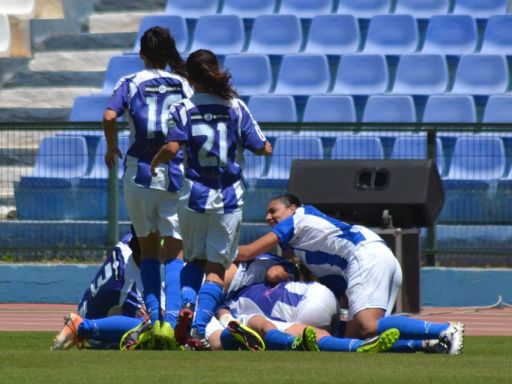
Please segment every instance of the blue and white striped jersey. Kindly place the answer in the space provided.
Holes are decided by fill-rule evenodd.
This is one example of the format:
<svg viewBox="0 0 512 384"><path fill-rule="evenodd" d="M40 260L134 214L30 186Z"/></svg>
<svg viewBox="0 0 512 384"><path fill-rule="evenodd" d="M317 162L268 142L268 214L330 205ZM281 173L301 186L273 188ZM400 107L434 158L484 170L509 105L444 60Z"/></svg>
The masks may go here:
<svg viewBox="0 0 512 384"><path fill-rule="evenodd" d="M139 268L134 261L132 256L132 252L128 245L132 235L128 233L109 255L97 273L94 279L84 294L79 306L79 314L83 317L90 319L104 318L113 313L132 317L136 317L140 309L144 304L142 295L143 289Z"/></svg>
<svg viewBox="0 0 512 384"><path fill-rule="evenodd" d="M190 99L184 99L171 107L170 126L167 141L182 142L184 154L185 178L182 193L182 198L188 208L201 213L231 213L242 208L245 189L242 177L242 170L244 166L243 149L248 149L254 152L264 147L266 139L244 103L238 99L227 101L215 95L201 93L197 93Z"/></svg>
<svg viewBox="0 0 512 384"><path fill-rule="evenodd" d="M193 91L186 79L163 70L153 69L147 69L137 73L121 78L115 88L111 99L108 108L121 115L126 112L130 128L130 145L125 161L126 167L137 167L133 181L137 184L147 188L175 191L180 190L182 183L182 172L181 168L182 158L181 152L171 163L163 165L157 168L157 176L153 177L150 170L150 162L163 145L168 129L169 108L174 103L193 94Z"/></svg>
<svg viewBox="0 0 512 384"><path fill-rule="evenodd" d="M279 238L280 245L283 249L292 248L295 254L308 269L318 278L320 283L326 285L338 298L343 295L347 287L346 270L355 250L362 244L377 241L384 242L377 234L365 227L357 225L352 225L327 216L309 204L297 209L294 214L275 225L272 230Z"/></svg>

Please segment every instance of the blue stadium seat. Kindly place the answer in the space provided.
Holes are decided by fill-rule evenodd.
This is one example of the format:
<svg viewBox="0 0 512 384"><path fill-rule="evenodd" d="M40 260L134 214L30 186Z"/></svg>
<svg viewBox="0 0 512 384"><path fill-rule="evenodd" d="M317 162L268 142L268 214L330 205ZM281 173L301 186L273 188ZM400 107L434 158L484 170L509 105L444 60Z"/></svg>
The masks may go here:
<svg viewBox="0 0 512 384"><path fill-rule="evenodd" d="M341 95L314 95L309 97L304 111L303 122L329 122L331 123L356 122L356 113L353 99L351 96Z"/></svg>
<svg viewBox="0 0 512 384"><path fill-rule="evenodd" d="M251 38L248 49L248 53L275 54L281 55L298 52L301 48L303 37L302 27L299 18L293 15L261 15L255 19Z"/></svg>
<svg viewBox="0 0 512 384"><path fill-rule="evenodd" d="M428 19L433 16L443 14L448 14L450 7L450 0L397 0L396 5L394 12L397 14L409 14L413 16L418 19Z"/></svg>
<svg viewBox="0 0 512 384"><path fill-rule="evenodd" d="M303 18L311 18L316 15L327 14L331 13L333 8L333 0L281 0L280 3L279 14L292 14L298 17Z"/></svg>
<svg viewBox="0 0 512 384"><path fill-rule="evenodd" d="M284 56L280 68L275 90L274 94L299 95L307 95L324 93L328 91L330 83L329 64L325 55L302 54L292 54Z"/></svg>
<svg viewBox="0 0 512 384"><path fill-rule="evenodd" d="M224 0L222 12L224 14L235 14L242 18L253 19L260 15L271 14L275 13L276 9L276 0Z"/></svg>
<svg viewBox="0 0 512 384"><path fill-rule="evenodd" d="M239 55L227 55L224 61L223 67L231 73L233 84L240 95L252 95L265 94L269 92L272 86L272 74L270 61L267 55L249 54L241 54Z"/></svg>
<svg viewBox="0 0 512 384"><path fill-rule="evenodd" d="M336 159L384 159L384 153L382 144L379 138L375 137L355 135L351 135L349 136L341 136L336 139L331 154L331 159L335 160Z"/></svg>
<svg viewBox="0 0 512 384"><path fill-rule="evenodd" d="M336 13L341 14L349 14L353 15L358 18L370 18L376 15L385 14L391 12L392 2L391 0L339 0L338 7Z"/></svg>
<svg viewBox="0 0 512 384"><path fill-rule="evenodd" d="M91 179L104 179L105 182L109 175L109 171L105 164L104 156L106 155L107 146L105 137L101 137L94 157L94 162L93 166L91 170L85 177ZM123 155L123 159L118 159L118 177L121 178L123 174L124 170L124 159L129 146L129 136L126 134L122 134L118 136L118 147L121 151Z"/></svg>
<svg viewBox="0 0 512 384"><path fill-rule="evenodd" d="M122 56L113 56L110 60L106 72L103 86L102 93L107 94L111 94L120 78L131 74L135 73L144 69L144 63L139 56L131 55L124 55Z"/></svg>
<svg viewBox="0 0 512 384"><path fill-rule="evenodd" d="M473 97L469 95L431 95L427 101L423 117L423 122L430 123L475 123L477 119L475 103Z"/></svg>
<svg viewBox="0 0 512 384"><path fill-rule="evenodd" d="M393 159L427 159L427 139L426 135L408 135L406 136L398 136L395 140L390 158ZM436 162L440 176L442 176L444 168L444 155L441 140L436 137Z"/></svg>
<svg viewBox="0 0 512 384"><path fill-rule="evenodd" d="M165 9L164 13L171 15L178 15L185 18L195 19L205 15L210 15L218 13L220 4L220 0L167 0Z"/></svg>
<svg viewBox="0 0 512 384"><path fill-rule="evenodd" d="M473 54L468 54L462 56L458 65L454 83L451 93L463 94L488 95L507 91L509 83L509 73L508 64L505 56L499 55Z"/></svg>
<svg viewBox="0 0 512 384"><path fill-rule="evenodd" d="M495 54L512 55L512 14L507 14L505 15L498 15L492 16L488 19L482 44L481 53Z"/></svg>
<svg viewBox="0 0 512 384"><path fill-rule="evenodd" d="M360 43L360 33L358 21L353 15L317 15L312 20L305 49L306 53L338 55L355 52L358 50Z"/></svg>
<svg viewBox="0 0 512 384"><path fill-rule="evenodd" d="M177 15L150 15L144 17L141 21L135 41L135 45L133 51L138 53L140 49L140 41L145 31L153 27L157 26L168 29L176 42L176 46L179 52L184 52L187 50L189 39L188 28L185 19Z"/></svg>
<svg viewBox="0 0 512 384"><path fill-rule="evenodd" d="M332 92L337 94L368 95L386 92L388 87L389 79L388 67L386 59L383 55L371 54L347 54L342 56L338 68L335 80L334 88Z"/></svg>
<svg viewBox="0 0 512 384"><path fill-rule="evenodd" d="M211 15L209 16L203 16L198 19L191 48L191 52L201 49L208 49L218 54L227 54L238 53L243 50L245 42L245 31L242 19L235 15Z"/></svg>
<svg viewBox="0 0 512 384"><path fill-rule="evenodd" d="M451 165L446 180L495 180L500 178L504 175L505 167L505 150L503 141L497 137L483 136L485 137L475 136L469 137L461 137L457 139L453 153Z"/></svg>
<svg viewBox="0 0 512 384"><path fill-rule="evenodd" d="M503 14L507 12L508 4L508 0L484 0L486 1L478 0L455 0L455 3L453 11L454 14L467 14L471 15L476 18L482 19L486 19L493 15Z"/></svg>
<svg viewBox="0 0 512 384"><path fill-rule="evenodd" d="M293 96L277 95L260 95L251 97L248 103L248 107L256 121L261 122L297 122L297 114L295 102Z"/></svg>
<svg viewBox="0 0 512 384"><path fill-rule="evenodd" d="M363 122L372 123L416 123L416 112L414 102L412 96L398 95L374 95L369 97L363 115Z"/></svg>
<svg viewBox="0 0 512 384"><path fill-rule="evenodd" d="M258 156L247 150L245 152L244 150L245 166L243 172L244 178L250 181L254 180L258 180L263 174L265 170L265 164L266 160L265 156Z"/></svg>
<svg viewBox="0 0 512 384"><path fill-rule="evenodd" d="M399 94L422 95L427 95L441 93L447 89L449 81L448 65L445 57L441 55L431 54L403 54L398 64L395 80L392 93Z"/></svg>
<svg viewBox="0 0 512 384"><path fill-rule="evenodd" d="M488 100L485 109L483 117L483 123L512 123L512 95L507 94L505 95L492 95Z"/></svg>
<svg viewBox="0 0 512 384"><path fill-rule="evenodd" d="M478 40L478 34L476 22L472 16L466 15L438 15L431 18L428 25L424 45L422 49L422 53L430 53L450 55L460 55L474 52L477 46Z"/></svg>
<svg viewBox="0 0 512 384"><path fill-rule="evenodd" d="M415 18L410 15L393 15L378 15L373 17L370 21L366 41L363 52L368 53L374 53L392 55L400 55L406 53L411 53L416 51L418 46L419 38L418 26Z"/></svg>
<svg viewBox="0 0 512 384"><path fill-rule="evenodd" d="M96 121L98 122L103 120L103 115L108 105L110 99L110 95L104 94L94 94L92 95L75 97L69 119L69 121L78 122L89 122Z"/></svg>

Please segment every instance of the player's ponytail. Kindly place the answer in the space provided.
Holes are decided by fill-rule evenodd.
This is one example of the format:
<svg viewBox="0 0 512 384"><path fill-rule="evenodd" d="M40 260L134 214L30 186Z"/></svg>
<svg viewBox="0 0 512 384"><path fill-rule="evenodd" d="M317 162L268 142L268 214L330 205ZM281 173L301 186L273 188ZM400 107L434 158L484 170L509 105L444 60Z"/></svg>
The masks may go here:
<svg viewBox="0 0 512 384"><path fill-rule="evenodd" d="M175 40L167 29L159 27L154 27L147 30L141 38L140 51L153 67L163 69L168 65L172 68L173 72L181 76L186 77L186 73L185 64L177 49Z"/></svg>
<svg viewBox="0 0 512 384"><path fill-rule="evenodd" d="M230 84L231 76L227 71L222 71L220 70L218 61L214 53L208 50L201 49L192 53L188 58L186 64L186 70L188 74L188 78L193 82L202 86L206 92L214 94L226 100L230 100L233 98L238 96L237 93Z"/></svg>

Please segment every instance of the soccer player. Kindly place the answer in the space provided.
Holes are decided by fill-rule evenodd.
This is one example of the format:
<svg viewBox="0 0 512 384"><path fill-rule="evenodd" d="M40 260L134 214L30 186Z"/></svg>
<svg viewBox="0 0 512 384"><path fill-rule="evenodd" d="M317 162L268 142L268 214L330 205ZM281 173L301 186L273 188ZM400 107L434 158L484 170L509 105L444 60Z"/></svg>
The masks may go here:
<svg viewBox="0 0 512 384"><path fill-rule="evenodd" d="M439 339L446 347L449 354L462 354L464 326L462 323L432 323L401 316L389 316L393 308L402 279L401 267L392 253L385 243L377 234L365 227L346 223L327 216L310 205L303 206L298 197L288 194L277 197L269 202L266 219L273 230L251 244L239 247L238 261L250 260L260 254L269 251L279 244L285 252L293 252L310 271L339 298L346 292L349 304L349 321L345 332L346 337L365 338L380 334L392 328L398 329L402 338L419 341L416 347L419 348L422 340Z"/></svg>
<svg viewBox="0 0 512 384"><path fill-rule="evenodd" d="M269 155L273 150L247 108L230 85L230 75L220 70L216 56L209 50L198 50L189 55L186 67L189 81L195 89L195 95L172 106L167 143L154 158L151 164L151 170L154 175L159 164L174 159L183 145L185 155L185 178L181 194L178 212L186 259L194 264L206 261L204 269L206 275L205 282L201 285L202 275L197 274L195 279L186 280L187 296L181 298L191 308L196 300L195 294L200 284L200 289L197 294L197 307L187 342L193 349L209 349L205 335L205 327L222 301L225 271L236 257L241 222L245 188L242 173L244 147L258 155Z"/></svg>
<svg viewBox="0 0 512 384"><path fill-rule="evenodd" d="M155 27L146 31L141 39L140 56L145 64L145 69L137 73L121 78L115 89L109 105L104 114L104 130L108 146L104 161L110 169L114 166L116 157L122 156L115 142L115 121L120 114L127 113L131 130L130 144L125 161L125 170L123 181L125 203L130 217L140 241L142 260L140 266L142 280L144 287L144 299L153 327L153 334L170 349L175 347L173 330L181 304L180 293L180 275L183 267L182 246L177 217L178 192L182 185L181 154L172 162L166 162L150 172L150 161L161 147L168 132L168 112L170 105L183 98L192 96L193 92L186 78L185 66L176 48L175 41L167 29ZM160 276L160 262L159 258L162 253L165 257L166 316L161 315L159 310L161 281ZM165 71L168 64L173 72ZM161 237L164 242L162 252Z"/></svg>

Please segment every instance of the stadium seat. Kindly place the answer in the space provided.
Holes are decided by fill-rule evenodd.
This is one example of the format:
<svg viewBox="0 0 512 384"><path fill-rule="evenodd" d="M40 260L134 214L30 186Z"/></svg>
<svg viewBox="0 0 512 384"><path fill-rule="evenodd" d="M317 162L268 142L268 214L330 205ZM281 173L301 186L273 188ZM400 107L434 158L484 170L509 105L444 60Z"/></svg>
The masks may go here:
<svg viewBox="0 0 512 384"><path fill-rule="evenodd" d="M196 19L202 16L207 15L212 15L218 13L220 0L167 0L165 9L164 13L170 15L178 15L184 18Z"/></svg>
<svg viewBox="0 0 512 384"><path fill-rule="evenodd" d="M508 88L509 82L509 73L508 64L505 56L499 55L473 54L468 54L462 56L458 65L453 86L452 93L461 94L487 95L506 92Z"/></svg>
<svg viewBox="0 0 512 384"><path fill-rule="evenodd" d="M265 169L265 163L266 159L265 156L258 156L247 150L244 151L245 165L243 172L244 178L250 181L257 180L262 176Z"/></svg>
<svg viewBox="0 0 512 384"><path fill-rule="evenodd" d="M358 50L360 43L360 33L358 21L353 15L317 15L312 20L305 48L305 53L334 55L338 55L355 52Z"/></svg>
<svg viewBox="0 0 512 384"><path fill-rule="evenodd" d="M508 0L484 0L486 1L478 0L455 0L453 12L455 14L460 14L471 15L476 18L482 19L486 19L493 15L503 14L507 12L508 4Z"/></svg>
<svg viewBox="0 0 512 384"><path fill-rule="evenodd" d="M329 123L346 123L356 122L356 113L353 99L351 96L341 95L314 95L309 97L304 111L303 122L309 122L318 123L322 122Z"/></svg>
<svg viewBox="0 0 512 384"><path fill-rule="evenodd" d="M504 95L492 95L488 100L485 109L483 117L483 123L512 123L512 95L508 94Z"/></svg>
<svg viewBox="0 0 512 384"><path fill-rule="evenodd" d="M391 0L339 0L338 7L336 13L339 14L349 14L353 15L358 18L370 18L376 15L386 14L391 12L392 2Z"/></svg>
<svg viewBox="0 0 512 384"><path fill-rule="evenodd" d="M254 95L265 94L269 92L272 86L272 74L270 61L267 55L249 54L241 54L239 55L227 55L224 61L223 67L231 73L233 84L240 95Z"/></svg>
<svg viewBox="0 0 512 384"><path fill-rule="evenodd" d="M262 15L255 18L252 34L248 49L248 53L273 54L281 55L298 52L301 48L303 37L302 27L299 18L293 15Z"/></svg>
<svg viewBox="0 0 512 384"><path fill-rule="evenodd" d="M374 123L416 123L416 112L414 102L412 96L398 95L373 95L369 97L363 115L363 122Z"/></svg>
<svg viewBox="0 0 512 384"><path fill-rule="evenodd" d="M80 178L85 174L88 164L88 156L86 140L82 137L72 136L48 136L43 139L41 143L38 151L32 176L39 178L50 178L69 179Z"/></svg>
<svg viewBox="0 0 512 384"><path fill-rule="evenodd" d="M475 103L473 97L469 95L433 95L428 98L423 117L423 122L430 123L475 123L477 120Z"/></svg>
<svg viewBox="0 0 512 384"><path fill-rule="evenodd" d="M140 40L146 30L156 26L168 29L176 42L176 46L179 52L186 52L188 45L189 37L187 25L185 19L180 16L174 15L150 15L144 17L141 21L135 41L134 52L139 52L140 48Z"/></svg>
<svg viewBox="0 0 512 384"><path fill-rule="evenodd" d="M94 157L94 162L93 166L91 170L85 177L91 179L104 179L105 182L109 176L109 169L106 167L104 157L106 153L107 147L106 141L105 137L101 137ZM125 134L120 134L118 137L118 147L123 155L123 160L129 147L129 136ZM124 163L122 159L118 159L118 177L121 178L123 174L124 170ZM81 186L84 186L83 182Z"/></svg>
<svg viewBox="0 0 512 384"><path fill-rule="evenodd" d="M474 52L477 46L478 40L478 35L476 21L472 16L466 15L438 15L432 17L429 22L425 38L425 42L422 51L424 53L430 53L450 55L460 55Z"/></svg>
<svg viewBox="0 0 512 384"><path fill-rule="evenodd" d="M69 119L69 121L78 122L90 122L97 121L99 122L103 120L103 115L108 105L110 99L110 95L104 94L94 94L96 95L82 96L78 97L74 100Z"/></svg>
<svg viewBox="0 0 512 384"><path fill-rule="evenodd" d="M253 19L260 15L272 14L275 13L276 7L276 0L224 0L222 12L224 14L233 14L237 15L242 18L248 18Z"/></svg>
<svg viewBox="0 0 512 384"><path fill-rule="evenodd" d="M248 107L256 121L261 122L290 122L292 123L297 122L297 114L295 102L293 96L277 95L260 95L251 97L248 103Z"/></svg>
<svg viewBox="0 0 512 384"><path fill-rule="evenodd" d="M393 159L427 159L427 139L426 135L408 135L406 136L398 136L395 140L390 158ZM442 144L440 139L436 137L436 162L439 173L442 177L444 168L444 158Z"/></svg>
<svg viewBox="0 0 512 384"><path fill-rule="evenodd" d="M35 16L36 4L36 0L2 0L0 3L0 13L8 16L10 15L22 20L29 20Z"/></svg>
<svg viewBox="0 0 512 384"><path fill-rule="evenodd" d="M481 53L494 54L512 55L512 15L507 14L505 15L498 15L492 16L488 19L482 44Z"/></svg>
<svg viewBox="0 0 512 384"><path fill-rule="evenodd" d="M0 57L9 56L11 48L11 34L9 20L7 16L3 14L0 14Z"/></svg>
<svg viewBox="0 0 512 384"><path fill-rule="evenodd" d="M494 180L502 177L505 169L505 150L503 141L497 137L483 136L485 137L475 136L470 137L461 137L457 139L453 153L452 161L449 172L446 178L448 180Z"/></svg>
<svg viewBox="0 0 512 384"><path fill-rule="evenodd" d="M209 16L203 16L198 19L191 48L191 52L201 49L208 49L218 54L227 54L238 53L243 50L245 42L245 32L242 19L235 15L211 15Z"/></svg>
<svg viewBox="0 0 512 384"><path fill-rule="evenodd" d="M280 68L275 91L274 94L297 95L308 95L324 93L328 91L330 84L329 64L325 55L302 54L292 54L284 56Z"/></svg>
<svg viewBox="0 0 512 384"><path fill-rule="evenodd" d="M388 87L389 78L388 67L386 59L383 55L371 54L347 54L342 56L337 71L333 92L337 94L368 95L386 92Z"/></svg>
<svg viewBox="0 0 512 384"><path fill-rule="evenodd" d="M333 8L333 0L281 0L280 3L279 14L292 14L298 17L303 18L312 18L316 15L327 14L331 13Z"/></svg>
<svg viewBox="0 0 512 384"><path fill-rule="evenodd" d="M139 56L131 55L125 55L121 56L113 56L109 61L107 69L103 86L102 93L107 94L111 94L113 91L118 81L124 76L135 73L144 69L144 63Z"/></svg>
<svg viewBox="0 0 512 384"><path fill-rule="evenodd" d="M384 153L382 144L379 138L367 136L352 135L350 136L342 136L337 138L334 144L331 154L331 160L339 159L341 160L348 159L384 159Z"/></svg>
<svg viewBox="0 0 512 384"><path fill-rule="evenodd" d="M419 35L416 19L410 15L393 15L379 15L375 16L370 20L366 42L363 52L368 53L374 53L392 55L399 55L414 52L418 49Z"/></svg>
<svg viewBox="0 0 512 384"><path fill-rule="evenodd" d="M444 56L433 54L403 54L398 64L395 80L392 93L399 94L422 95L427 95L441 93L447 89L449 81L448 65Z"/></svg>
<svg viewBox="0 0 512 384"><path fill-rule="evenodd" d="M409 14L418 19L428 19L435 15L446 14L449 12L450 6L450 0L396 0L396 6L394 12L397 14Z"/></svg>

